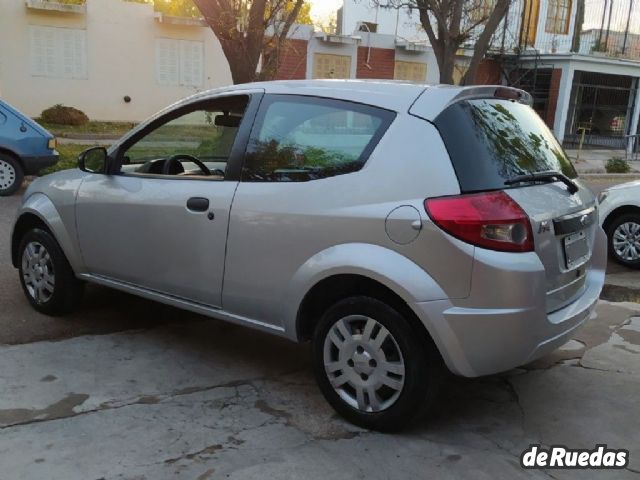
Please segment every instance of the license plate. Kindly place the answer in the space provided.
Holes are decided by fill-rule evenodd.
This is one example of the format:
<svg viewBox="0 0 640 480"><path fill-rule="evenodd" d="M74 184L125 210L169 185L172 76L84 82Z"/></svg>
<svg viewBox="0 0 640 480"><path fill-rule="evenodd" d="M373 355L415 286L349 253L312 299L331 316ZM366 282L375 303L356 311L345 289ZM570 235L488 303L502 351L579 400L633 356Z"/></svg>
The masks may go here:
<svg viewBox="0 0 640 480"><path fill-rule="evenodd" d="M566 268L571 269L583 263L588 259L590 253L585 232L583 231L568 236L564 238L564 247L566 263Z"/></svg>

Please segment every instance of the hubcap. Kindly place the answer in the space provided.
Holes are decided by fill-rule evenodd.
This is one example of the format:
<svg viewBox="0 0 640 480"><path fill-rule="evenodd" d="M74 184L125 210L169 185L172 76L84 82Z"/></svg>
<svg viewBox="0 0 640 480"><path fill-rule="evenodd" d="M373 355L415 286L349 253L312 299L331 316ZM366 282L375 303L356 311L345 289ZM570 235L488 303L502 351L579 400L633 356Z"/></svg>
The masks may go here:
<svg viewBox="0 0 640 480"><path fill-rule="evenodd" d="M635 261L640 260L640 224L633 222L627 222L618 226L614 232L613 237L613 247L615 252L618 257L626 261Z"/></svg>
<svg viewBox="0 0 640 480"><path fill-rule="evenodd" d="M360 315L351 315L338 320L331 328L325 339L323 357L326 374L336 392L350 406L364 412L377 412L387 409L395 403L402 392L405 376L405 365L399 346L389 331L381 324L372 318Z"/></svg>
<svg viewBox="0 0 640 480"><path fill-rule="evenodd" d="M9 188L15 183L16 179L16 172L13 166L4 160L0 160L0 190L4 190Z"/></svg>
<svg viewBox="0 0 640 480"><path fill-rule="evenodd" d="M27 244L23 252L22 259L22 271L23 281L30 296L38 303L45 303L50 300L54 292L55 284L55 279L52 260L49 253L41 243L33 241Z"/></svg>

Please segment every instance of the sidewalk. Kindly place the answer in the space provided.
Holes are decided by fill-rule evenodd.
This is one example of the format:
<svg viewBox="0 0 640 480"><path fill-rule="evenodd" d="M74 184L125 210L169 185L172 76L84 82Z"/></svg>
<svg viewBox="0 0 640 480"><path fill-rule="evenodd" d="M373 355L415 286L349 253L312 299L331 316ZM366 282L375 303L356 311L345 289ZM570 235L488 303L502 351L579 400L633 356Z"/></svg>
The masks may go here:
<svg viewBox="0 0 640 480"><path fill-rule="evenodd" d="M605 165L608 160L615 157L621 158L625 158L625 150L596 149L582 150L580 153L580 159L577 160L579 150L567 149L566 152L569 157L580 174L589 173L606 173ZM633 172L640 173L640 161L630 162Z"/></svg>

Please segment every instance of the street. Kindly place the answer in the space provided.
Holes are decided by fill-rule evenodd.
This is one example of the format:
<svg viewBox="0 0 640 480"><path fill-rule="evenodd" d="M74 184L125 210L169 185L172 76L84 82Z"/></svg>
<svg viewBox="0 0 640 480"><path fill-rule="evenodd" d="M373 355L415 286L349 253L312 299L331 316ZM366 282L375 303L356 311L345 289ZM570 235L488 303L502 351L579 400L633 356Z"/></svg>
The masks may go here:
<svg viewBox="0 0 640 480"><path fill-rule="evenodd" d="M0 198L0 306L0 431L0 479L95 479L332 478L558 478L640 478L640 418L637 414L637 400L640 394L640 304L600 302L596 316L566 346L535 363L503 374L477 379L450 378L439 403L429 417L401 434L385 435L362 430L339 419L322 397L312 376L309 347L99 287L88 286L81 309L66 318L48 318L37 313L27 304L10 261L9 232L20 197ZM597 443L630 451L630 466L623 470L523 470L519 463L520 454L532 443L594 449Z"/></svg>

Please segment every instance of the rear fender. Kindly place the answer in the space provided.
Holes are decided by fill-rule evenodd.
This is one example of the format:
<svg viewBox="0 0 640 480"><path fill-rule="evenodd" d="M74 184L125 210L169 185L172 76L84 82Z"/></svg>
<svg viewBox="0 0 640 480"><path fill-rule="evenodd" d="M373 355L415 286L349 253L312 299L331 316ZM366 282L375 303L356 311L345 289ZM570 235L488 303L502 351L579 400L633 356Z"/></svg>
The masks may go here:
<svg viewBox="0 0 640 480"><path fill-rule="evenodd" d="M364 276L385 286L401 297L416 314L421 313L414 308L414 303L446 299L446 294L431 276L419 266L404 256L392 250L378 245L359 243L350 243L331 247L318 253L306 261L293 276L282 303L284 310L283 314L285 334L292 339L297 339L296 327L298 310L306 294L319 282L332 276L348 274ZM425 323L424 314L418 317ZM430 327L425 325L429 331Z"/></svg>

